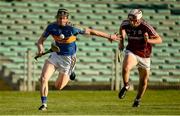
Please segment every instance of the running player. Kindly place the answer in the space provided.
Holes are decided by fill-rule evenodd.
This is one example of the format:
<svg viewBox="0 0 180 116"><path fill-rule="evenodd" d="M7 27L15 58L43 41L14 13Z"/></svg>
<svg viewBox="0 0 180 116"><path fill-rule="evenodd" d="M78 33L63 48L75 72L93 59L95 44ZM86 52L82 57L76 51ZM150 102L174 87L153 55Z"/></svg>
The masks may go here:
<svg viewBox="0 0 180 116"><path fill-rule="evenodd" d="M45 61L42 71L40 79L40 91L42 104L39 108L39 110L47 110L47 106L48 86L48 81L52 75L55 71L55 70L59 71L59 74L57 79L55 83L55 87L60 90L64 88L66 86L70 79L69 80L69 75L71 75L74 69L76 61L76 45L75 40L76 42L76 36L79 34L85 34L94 35L106 38L111 41L119 39L118 38L118 36L114 34L113 35L102 32L96 30L90 29L81 30L70 25L69 26L69 21L68 19L69 13L67 9L59 9L56 16L56 21L48 25L46 29L39 39L37 43L38 51L38 55L40 55L45 52L44 51L43 42L48 39L46 38L50 35L54 38L55 44L60 48L60 52L55 52L51 53L50 57Z"/></svg>
<svg viewBox="0 0 180 116"><path fill-rule="evenodd" d="M139 74L139 86L137 95L132 106L135 107L139 107L141 99L143 96L147 87L147 82L149 77L150 69L150 57L152 48L152 44L157 44L162 43L162 39L161 38L158 34L153 28L153 27L142 19L142 11L139 9L134 9L130 11L128 15L128 19L123 21L120 27L120 34L122 37L121 41L120 39L119 48L121 50L123 50L124 46L124 44L123 39L124 41L126 34L128 38L128 44L125 51L125 56L123 62L122 70L122 74L124 85L124 87L120 90L119 94L119 98L121 99L124 98L126 93L130 86L129 85L129 77L131 69L135 66L137 66Z"/></svg>

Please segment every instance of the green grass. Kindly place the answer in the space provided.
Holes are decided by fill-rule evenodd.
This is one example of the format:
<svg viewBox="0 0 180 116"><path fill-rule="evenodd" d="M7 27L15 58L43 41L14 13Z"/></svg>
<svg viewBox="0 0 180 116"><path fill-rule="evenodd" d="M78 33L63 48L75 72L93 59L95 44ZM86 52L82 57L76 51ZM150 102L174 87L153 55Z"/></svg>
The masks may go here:
<svg viewBox="0 0 180 116"><path fill-rule="evenodd" d="M136 93L135 91L129 91L125 99L121 100L117 98L118 92L110 91L76 91L78 90L71 91L67 91L50 91L48 99L48 111L37 111L38 107L41 105L40 101L39 92L9 92L11 91L0 92L0 115L56 115L156 115L180 115L180 90L147 90L143 98L142 102L141 107L137 108L132 108L131 106Z"/></svg>

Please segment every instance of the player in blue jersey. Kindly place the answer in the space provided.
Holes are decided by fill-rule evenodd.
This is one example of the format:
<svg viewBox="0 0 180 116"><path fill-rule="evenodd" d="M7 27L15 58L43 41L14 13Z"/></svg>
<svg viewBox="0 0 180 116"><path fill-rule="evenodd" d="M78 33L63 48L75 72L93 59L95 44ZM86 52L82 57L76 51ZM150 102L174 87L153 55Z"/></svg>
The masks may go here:
<svg viewBox="0 0 180 116"><path fill-rule="evenodd" d="M76 61L76 45L75 40L76 42L76 36L79 34L85 34L94 35L106 38L111 41L116 40L120 39L119 38L116 34L108 34L92 29L86 29L82 30L72 26L68 24L69 22L68 18L69 14L68 10L66 9L59 9L56 16L56 21L48 25L46 29L39 39L37 43L38 51L38 55L40 55L45 52L44 51L43 43L47 38L50 34L54 39L55 43L60 49L60 52L55 52L51 53L50 57L45 61L42 71L40 79L40 91L42 104L39 109L40 110L47 110L47 106L48 86L48 81L52 75L55 71L55 70L59 71L59 74L57 79L55 83L55 87L60 90L64 88L66 86L70 79L70 75L71 75L74 69Z"/></svg>

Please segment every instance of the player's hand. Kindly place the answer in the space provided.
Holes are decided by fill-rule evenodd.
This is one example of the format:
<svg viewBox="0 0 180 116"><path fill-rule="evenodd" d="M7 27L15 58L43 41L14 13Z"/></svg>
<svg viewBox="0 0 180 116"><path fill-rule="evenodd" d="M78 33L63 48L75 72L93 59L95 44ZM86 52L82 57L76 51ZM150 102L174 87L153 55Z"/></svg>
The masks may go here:
<svg viewBox="0 0 180 116"><path fill-rule="evenodd" d="M84 30L86 34L90 34L91 33L91 29L87 28L84 29Z"/></svg>
<svg viewBox="0 0 180 116"><path fill-rule="evenodd" d="M107 39L111 42L114 41L118 41L122 40L121 36L119 34L115 33L116 34L112 34L111 33L110 38Z"/></svg>
<svg viewBox="0 0 180 116"><path fill-rule="evenodd" d="M44 52L44 48L42 48L38 50L37 56L42 56L42 55Z"/></svg>
<svg viewBox="0 0 180 116"><path fill-rule="evenodd" d="M144 34L144 39L147 44L148 42L149 36L147 32L145 33Z"/></svg>

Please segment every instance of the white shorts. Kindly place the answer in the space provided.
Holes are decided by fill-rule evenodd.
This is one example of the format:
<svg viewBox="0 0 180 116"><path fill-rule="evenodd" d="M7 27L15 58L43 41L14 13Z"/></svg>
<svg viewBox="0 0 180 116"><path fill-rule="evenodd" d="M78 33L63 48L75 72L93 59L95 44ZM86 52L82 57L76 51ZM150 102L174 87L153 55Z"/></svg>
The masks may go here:
<svg viewBox="0 0 180 116"><path fill-rule="evenodd" d="M71 56L67 56L59 55L58 56L56 52L55 52L51 53L51 54L48 60L50 62L56 67L56 71L57 70L61 73L71 75L71 74L74 70L76 62L76 54L75 54Z"/></svg>
<svg viewBox="0 0 180 116"><path fill-rule="evenodd" d="M131 54L133 57L134 55L134 57L137 61L137 67L139 68L143 68L147 70L150 70L150 61L151 63L150 58L143 58L137 55L136 55L129 50L125 50L125 55L127 55Z"/></svg>

